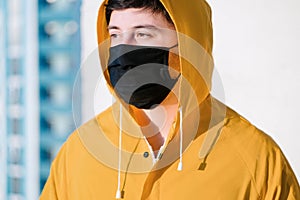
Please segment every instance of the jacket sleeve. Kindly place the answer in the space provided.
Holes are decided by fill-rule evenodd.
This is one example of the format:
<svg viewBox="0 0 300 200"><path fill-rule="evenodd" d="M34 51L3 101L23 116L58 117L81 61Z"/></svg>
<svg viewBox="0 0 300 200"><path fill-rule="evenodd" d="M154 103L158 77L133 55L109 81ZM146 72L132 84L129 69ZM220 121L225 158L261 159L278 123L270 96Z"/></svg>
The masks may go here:
<svg viewBox="0 0 300 200"><path fill-rule="evenodd" d="M273 149L272 156L269 157L269 162L268 164L265 182L265 186L264 190L265 192L262 199L271 200L300 200L300 187L295 175L292 170L287 160L279 148L277 149Z"/></svg>
<svg viewBox="0 0 300 200"><path fill-rule="evenodd" d="M67 178L66 171L66 143L65 143L60 150L58 154L54 160L51 166L50 173L46 183L40 196L40 200L67 200L67 185L66 176Z"/></svg>

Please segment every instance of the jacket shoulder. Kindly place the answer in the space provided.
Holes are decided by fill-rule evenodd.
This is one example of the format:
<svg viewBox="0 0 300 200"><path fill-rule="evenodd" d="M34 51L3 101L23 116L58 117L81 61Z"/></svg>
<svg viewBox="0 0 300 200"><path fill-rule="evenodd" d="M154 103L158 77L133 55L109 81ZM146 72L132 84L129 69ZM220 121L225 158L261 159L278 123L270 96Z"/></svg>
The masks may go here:
<svg viewBox="0 0 300 200"><path fill-rule="evenodd" d="M228 143L230 148L234 151L241 161L249 171L256 186L257 191L263 199L300 199L300 191L299 184L292 170L292 169L280 148L272 138L261 130L256 127L243 117L228 107L227 117L228 121L224 128L224 142Z"/></svg>

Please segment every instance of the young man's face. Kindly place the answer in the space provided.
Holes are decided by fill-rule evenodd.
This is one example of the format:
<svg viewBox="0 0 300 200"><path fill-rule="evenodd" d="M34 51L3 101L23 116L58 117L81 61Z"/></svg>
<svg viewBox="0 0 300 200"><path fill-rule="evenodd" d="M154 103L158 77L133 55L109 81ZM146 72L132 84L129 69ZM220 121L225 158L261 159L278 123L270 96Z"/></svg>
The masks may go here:
<svg viewBox="0 0 300 200"><path fill-rule="evenodd" d="M115 46L121 44L152 46L171 47L177 44L177 36L175 30L174 25L170 24L166 19L161 13L157 14L152 13L150 10L130 8L128 9L120 10L116 10L112 12L108 28L111 40L111 46Z"/></svg>

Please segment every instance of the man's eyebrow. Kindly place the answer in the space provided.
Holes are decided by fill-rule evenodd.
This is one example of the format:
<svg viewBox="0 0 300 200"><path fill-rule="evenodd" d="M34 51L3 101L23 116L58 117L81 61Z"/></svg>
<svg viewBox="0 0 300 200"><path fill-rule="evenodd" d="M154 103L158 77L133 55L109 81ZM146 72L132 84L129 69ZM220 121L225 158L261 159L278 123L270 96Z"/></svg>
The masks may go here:
<svg viewBox="0 0 300 200"><path fill-rule="evenodd" d="M138 29L142 28L151 29L160 29L156 26L152 25L145 24L147 25L138 25L133 27L133 29ZM106 29L110 30L114 29L119 30L121 29L117 26L113 26L115 25L111 26L107 26L109 27Z"/></svg>
<svg viewBox="0 0 300 200"><path fill-rule="evenodd" d="M137 29L141 28L154 29L158 29L158 27L153 25L137 25L139 26L135 26L132 28Z"/></svg>
<svg viewBox="0 0 300 200"><path fill-rule="evenodd" d="M107 30L108 28L108 30L115 29L121 29L119 27L115 26L108 26Z"/></svg>

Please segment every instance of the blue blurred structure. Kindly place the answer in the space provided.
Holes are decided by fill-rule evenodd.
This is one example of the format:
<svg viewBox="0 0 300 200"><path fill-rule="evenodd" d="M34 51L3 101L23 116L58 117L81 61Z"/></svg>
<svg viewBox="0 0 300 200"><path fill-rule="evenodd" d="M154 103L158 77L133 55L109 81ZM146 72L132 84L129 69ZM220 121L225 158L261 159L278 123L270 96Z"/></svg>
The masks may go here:
<svg viewBox="0 0 300 200"><path fill-rule="evenodd" d="M23 1L12 0L8 1L1 1L0 5L1 13L0 21L1 31L1 73L1 110L3 110L1 121L1 160L0 164L1 178L1 184L0 199L29 199L37 196L33 194L39 191L33 186L38 184L38 127L33 123L38 121L38 114L37 110L38 102L37 94L33 95L36 84L37 67L36 56L36 47L37 43L34 39L34 34L33 30L36 25L34 18L34 4L30 7Z"/></svg>
<svg viewBox="0 0 300 200"><path fill-rule="evenodd" d="M71 132L76 128L74 124L72 110L72 98L73 86L80 64L80 11L81 1L77 0L40 0L38 8L39 29L39 55L40 109L40 142L41 146L40 151L40 189L42 189L48 176L51 162L62 144ZM81 112L80 107L80 93L77 93L74 111L79 117Z"/></svg>
<svg viewBox="0 0 300 200"><path fill-rule="evenodd" d="M49 174L50 165L57 152L70 133L76 128L73 119L73 112L76 112L76 116L81 116L81 99L79 90L73 93L73 86L80 64L81 53L80 46L80 12L81 0L10 0L0 2L0 94L0 200L25 200L37 199ZM72 94L76 102L72 106Z"/></svg>

